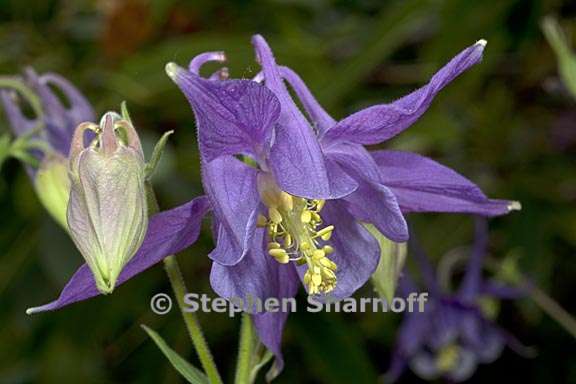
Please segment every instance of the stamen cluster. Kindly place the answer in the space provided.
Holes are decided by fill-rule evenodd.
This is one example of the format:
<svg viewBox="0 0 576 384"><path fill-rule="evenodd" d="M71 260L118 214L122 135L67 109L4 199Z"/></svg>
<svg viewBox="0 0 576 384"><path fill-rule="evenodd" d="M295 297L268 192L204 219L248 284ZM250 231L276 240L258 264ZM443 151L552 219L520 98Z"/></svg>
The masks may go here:
<svg viewBox="0 0 576 384"><path fill-rule="evenodd" d="M320 245L320 241L329 241L335 226L331 225L322 228L323 221L320 214L325 202L324 200L310 200L294 196L279 190L268 190L263 195L263 200L268 207L268 218L261 214L258 219L258 226L267 228L270 239L268 246L268 254L283 265L292 261L299 265L307 265L308 269L304 276L304 282L308 289L309 294L328 293L335 288L337 281L336 273L337 265L326 256L335 251L330 245Z"/></svg>

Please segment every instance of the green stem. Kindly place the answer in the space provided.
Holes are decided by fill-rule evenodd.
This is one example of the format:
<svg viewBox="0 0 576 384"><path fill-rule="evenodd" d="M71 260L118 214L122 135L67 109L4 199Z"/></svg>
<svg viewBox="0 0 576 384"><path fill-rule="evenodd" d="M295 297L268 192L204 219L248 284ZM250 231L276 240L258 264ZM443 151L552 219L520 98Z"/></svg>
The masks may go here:
<svg viewBox="0 0 576 384"><path fill-rule="evenodd" d="M543 291L534 285L527 281L524 282L530 292L530 296L539 307L552 318L557 322L569 333L576 339L576 320L554 300Z"/></svg>
<svg viewBox="0 0 576 384"><path fill-rule="evenodd" d="M195 313L186 311L185 306L184 298L187 293L187 289L176 258L173 254L164 259L164 266L181 313L190 337L203 368L211 384L221 384L223 383L208 345L202 331L200 323ZM147 182L146 189L149 215L156 213L160 210L151 184Z"/></svg>
<svg viewBox="0 0 576 384"><path fill-rule="evenodd" d="M190 312L185 311L186 306L184 300L187 290L177 261L175 256L168 256L164 261L164 265L179 306L183 318L189 334L205 372L211 384L222 384L222 380L219 373L205 338L202 331L201 326L195 314Z"/></svg>
<svg viewBox="0 0 576 384"><path fill-rule="evenodd" d="M235 379L235 384L246 384L250 383L251 369L255 337L254 339L254 332L251 319L249 314L243 313L241 325L238 357L236 374Z"/></svg>

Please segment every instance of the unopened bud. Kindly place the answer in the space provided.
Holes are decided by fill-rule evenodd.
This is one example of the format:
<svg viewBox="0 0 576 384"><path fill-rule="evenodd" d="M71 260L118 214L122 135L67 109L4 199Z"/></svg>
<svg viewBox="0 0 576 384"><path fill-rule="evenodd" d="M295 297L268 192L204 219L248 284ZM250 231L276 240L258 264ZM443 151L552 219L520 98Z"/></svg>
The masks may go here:
<svg viewBox="0 0 576 384"><path fill-rule="evenodd" d="M136 132L129 121L121 118L117 113L108 112L102 119L99 127L94 124L86 123L79 125L75 132L71 148L69 170L71 182L71 191L67 214L68 227L72 238L85 259L94 276L97 287L103 293L110 293L114 288L121 271L138 250L144 238L148 224L145 185L145 164L140 142ZM96 130L97 137L88 147L84 147L84 132L88 129Z"/></svg>

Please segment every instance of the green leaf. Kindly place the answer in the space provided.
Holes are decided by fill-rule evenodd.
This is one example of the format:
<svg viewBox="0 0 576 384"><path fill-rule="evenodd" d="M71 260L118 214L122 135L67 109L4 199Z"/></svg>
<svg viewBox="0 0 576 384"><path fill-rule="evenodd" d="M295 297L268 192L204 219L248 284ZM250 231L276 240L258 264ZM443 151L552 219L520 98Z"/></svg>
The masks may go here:
<svg viewBox="0 0 576 384"><path fill-rule="evenodd" d="M145 167L145 171L146 179L149 180L154 172L161 158L168 139L170 135L175 132L172 130L164 133L160 139L155 146L151 157L149 161Z"/></svg>
<svg viewBox="0 0 576 384"><path fill-rule="evenodd" d="M262 345L258 346L262 351L262 353L256 353L262 356L257 357L257 361L252 368L250 375L250 382L255 384L259 371L270 361L271 361L274 356L272 352L268 350ZM277 370L275 370L273 366L268 373L266 377L267 378L267 382L271 382L274 378L276 378L278 374Z"/></svg>
<svg viewBox="0 0 576 384"><path fill-rule="evenodd" d="M512 285L518 285L522 283L524 279L523 275L519 266L520 253L514 251L510 251L498 265L496 270L495 279Z"/></svg>
<svg viewBox="0 0 576 384"><path fill-rule="evenodd" d="M123 101L121 104L121 112L122 118L132 124L132 121L128 110L126 101Z"/></svg>
<svg viewBox="0 0 576 384"><path fill-rule="evenodd" d="M153 340L172 365L189 383L198 384L209 384L207 376L201 371L195 367L179 355L171 348L166 343L158 333L144 325L141 326Z"/></svg>
<svg viewBox="0 0 576 384"><path fill-rule="evenodd" d="M2 165L7 158L10 157L10 146L11 148L10 140L10 136L6 134L0 137L0 167L1 169Z"/></svg>
<svg viewBox="0 0 576 384"><path fill-rule="evenodd" d="M556 20L551 17L546 17L542 22L542 29L546 38L553 49L557 57L559 74L563 82L574 98L576 98L576 56L572 51L567 37Z"/></svg>
<svg viewBox="0 0 576 384"><path fill-rule="evenodd" d="M381 253L380 261L375 272L372 277L373 284L378 294L389 302L393 300L399 276L404 265L406 257L407 251L406 243L396 243L388 239L371 224L364 224L365 228L373 235L378 242L380 247Z"/></svg>

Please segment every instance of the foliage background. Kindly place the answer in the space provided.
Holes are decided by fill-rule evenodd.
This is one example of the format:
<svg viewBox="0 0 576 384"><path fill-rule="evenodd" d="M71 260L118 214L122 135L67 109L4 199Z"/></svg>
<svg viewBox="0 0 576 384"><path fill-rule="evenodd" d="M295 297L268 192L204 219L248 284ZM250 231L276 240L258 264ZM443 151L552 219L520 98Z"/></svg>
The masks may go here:
<svg viewBox="0 0 576 384"><path fill-rule="evenodd" d="M367 105L391 100L425 82L431 74L461 49L482 37L489 41L484 60L442 92L424 118L385 147L411 150L434 157L478 182L490 196L520 200L524 211L491 221L491 256L500 259L511 253L519 255L523 270L571 312L576 314L576 265L574 261L576 214L576 106L557 78L554 57L538 26L543 15L559 15L569 34L576 37L576 5L573 1L547 0L389 0L260 0L256 1L176 0L61 1L0 0L0 73L13 75L29 64L40 72L55 71L71 79L86 93L100 115L126 99L148 149L165 130L177 129L155 180L163 208L172 207L202 193L193 116L185 100L162 70L168 60L184 64L195 54L207 50L225 49L233 77L251 77L256 71L249 39L256 31L268 37L279 61L295 68L331 113L338 118ZM82 260L68 239L42 209L21 166L12 159L0 172L0 383L175 383L182 382L138 325L144 323L159 331L179 352L197 362L177 312L162 317L152 314L147 303L154 293L170 291L160 265L119 288L113 295L81 303L59 312L28 317L24 309L53 299ZM372 383L386 370L399 316L390 314L300 314L291 315L285 336L286 370L277 383ZM499 322L526 343L538 347L538 356L527 361L508 350L495 364L481 367L471 382L576 383L575 342L559 326L539 311L529 300L503 304ZM423 243L435 259L471 241L471 220L465 216L425 215L412 220ZM239 321L220 315L202 315L208 338L225 378L232 378ZM195 292L209 292L207 255L213 244L206 229L196 245L179 256L189 285ZM400 382L420 383L414 375L406 374ZM0 133L9 129L0 118Z"/></svg>

